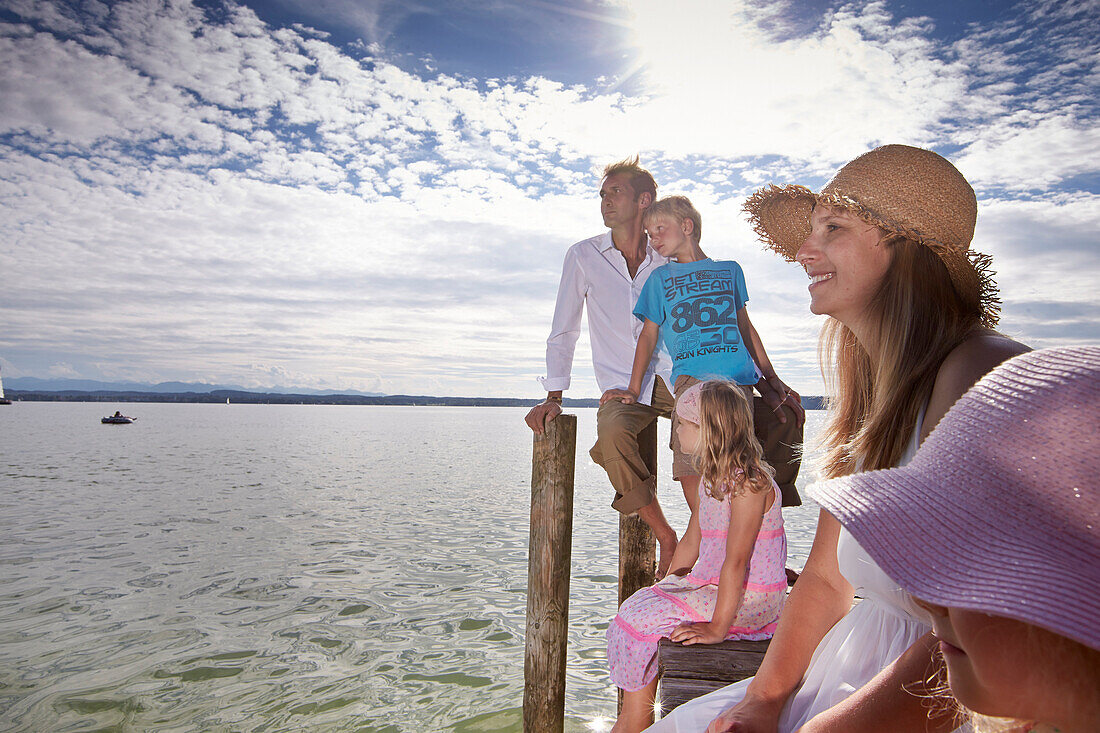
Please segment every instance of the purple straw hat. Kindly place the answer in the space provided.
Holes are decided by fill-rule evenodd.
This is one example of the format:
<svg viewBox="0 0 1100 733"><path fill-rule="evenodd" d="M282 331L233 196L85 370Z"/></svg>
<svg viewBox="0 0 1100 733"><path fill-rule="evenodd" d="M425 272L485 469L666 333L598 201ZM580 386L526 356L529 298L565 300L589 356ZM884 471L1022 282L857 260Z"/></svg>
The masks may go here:
<svg viewBox="0 0 1100 733"><path fill-rule="evenodd" d="M950 409L907 466L843 477L810 485L808 494L838 519L890 577L912 595L939 605L967 609L1020 620L1100 649L1100 461L1100 346L1037 351L1012 358L984 377Z"/></svg>

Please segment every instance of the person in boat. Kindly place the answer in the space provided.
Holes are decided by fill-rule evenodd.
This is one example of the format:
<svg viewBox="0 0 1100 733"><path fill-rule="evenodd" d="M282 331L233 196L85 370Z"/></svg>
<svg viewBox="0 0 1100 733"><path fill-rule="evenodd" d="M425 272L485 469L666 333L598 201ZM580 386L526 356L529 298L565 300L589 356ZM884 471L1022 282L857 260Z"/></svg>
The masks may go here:
<svg viewBox="0 0 1100 733"><path fill-rule="evenodd" d="M977 384L952 407L907 467L844 476L809 487L809 494L847 530L873 560L930 615L951 694L976 730L1090 732L1100 720L1100 498L1095 479L1100 472L1100 347L1039 350L1007 361ZM1066 425L1074 425L1075 439L1065 440Z"/></svg>
<svg viewBox="0 0 1100 733"><path fill-rule="evenodd" d="M950 162L930 150L889 144L865 153L842 167L819 194L801 186L770 186L755 193L744 207L765 245L804 268L809 278L810 311L827 316L819 347L830 403L822 438L822 473L825 479L904 465L951 406L979 377L1027 348L992 330L999 312L996 286L988 272L989 258L970 250L978 210L973 188ZM847 731L949 731L957 727L951 712L930 710L920 691L925 688L934 640L928 613L914 604L828 512L822 511L806 566L792 590L757 675L684 704L653 726L652 731ZM863 600L852 606L856 589Z"/></svg>
<svg viewBox="0 0 1100 733"><path fill-rule="evenodd" d="M121 418L123 417L120 411L116 411L112 417L115 418Z"/></svg>
<svg viewBox="0 0 1100 733"><path fill-rule="evenodd" d="M656 197L657 183L635 158L606 166L599 191L601 214L608 231L572 245L565 255L546 355L546 376L539 380L548 397L526 415L525 422L537 435L543 432L547 423L561 414L562 392L570 386L572 360L586 304L594 372L601 392L628 387L641 324L632 313L646 278L667 261L651 247L643 225L643 216ZM597 441L590 454L606 470L616 495L611 507L624 514L637 514L651 529L658 541L660 556L657 574L664 575L678 540L656 497L656 478L641 457L637 437L660 416L670 417L673 406L670 360L658 351L650 362L637 401L630 405L614 399L600 406L597 415ZM765 431L765 457L781 474L776 477L782 487L786 473L797 475L798 464L792 461L789 446L801 442L801 427L804 414L797 396L779 393L764 379L757 386L768 405L762 410L756 410L758 430ZM769 452L769 446L787 457L776 457ZM673 431L671 446L676 451L677 439Z"/></svg>

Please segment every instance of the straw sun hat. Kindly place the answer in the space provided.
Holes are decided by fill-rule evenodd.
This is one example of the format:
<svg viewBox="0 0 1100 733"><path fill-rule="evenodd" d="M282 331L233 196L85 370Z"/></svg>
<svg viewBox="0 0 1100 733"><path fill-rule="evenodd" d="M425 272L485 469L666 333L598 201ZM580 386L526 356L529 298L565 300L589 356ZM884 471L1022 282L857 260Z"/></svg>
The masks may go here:
<svg viewBox="0 0 1100 733"><path fill-rule="evenodd" d="M754 229L767 246L791 262L810 231L810 214L816 203L847 210L867 222L890 232L902 235L933 250L946 265L956 291L973 310L980 312L982 326L991 327L998 321L999 301L996 285L989 270L991 258L969 249L975 227L977 210L975 193L961 173L948 161L932 151L903 145L887 145L867 152L846 164L818 194L800 185L769 186L756 192L744 205Z"/></svg>
<svg viewBox="0 0 1100 733"><path fill-rule="evenodd" d="M1100 650L1100 490L1100 346L1037 351L1015 357L985 376L953 406L905 467L856 474L811 485L807 493L840 521L894 582L916 597L939 605L972 610L1020 620Z"/></svg>

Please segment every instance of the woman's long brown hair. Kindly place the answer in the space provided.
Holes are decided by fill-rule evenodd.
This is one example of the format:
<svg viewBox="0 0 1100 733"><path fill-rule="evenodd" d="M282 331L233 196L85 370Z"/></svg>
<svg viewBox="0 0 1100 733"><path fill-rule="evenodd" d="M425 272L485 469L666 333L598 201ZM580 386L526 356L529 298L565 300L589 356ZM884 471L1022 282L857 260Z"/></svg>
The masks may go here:
<svg viewBox="0 0 1100 733"><path fill-rule="evenodd" d="M882 243L892 249L892 262L868 308L874 321L869 345L860 343L848 327L833 318L826 320L819 343L819 357L829 396L828 415L821 439L823 448L822 474L830 478L860 471L894 467L902 457L919 414L929 397L939 368L946 356L980 325L980 312L964 303L955 290L945 265L931 249L900 236L887 234Z"/></svg>

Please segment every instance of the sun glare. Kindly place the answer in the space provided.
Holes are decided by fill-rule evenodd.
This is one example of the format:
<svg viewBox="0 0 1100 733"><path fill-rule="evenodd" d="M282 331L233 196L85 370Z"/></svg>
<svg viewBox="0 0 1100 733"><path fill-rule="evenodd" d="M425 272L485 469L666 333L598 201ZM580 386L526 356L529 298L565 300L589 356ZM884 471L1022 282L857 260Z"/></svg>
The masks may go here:
<svg viewBox="0 0 1100 733"><path fill-rule="evenodd" d="M586 725L587 728L594 733L607 733L613 726L614 720L608 717L602 716L597 716L589 721Z"/></svg>
<svg viewBox="0 0 1100 733"><path fill-rule="evenodd" d="M698 149L725 149L760 118L752 110L763 106L760 102L774 97L775 92L769 90L769 78L758 67L775 61L767 59L767 46L758 27L745 13L741 3L724 0L686 0L674 3L661 0L638 0L631 4L631 42L638 51L638 74L643 88L651 100L642 113L643 123L653 136L663 140L675 140L672 149L683 147L683 153Z"/></svg>
<svg viewBox="0 0 1100 733"><path fill-rule="evenodd" d="M702 93L712 93L733 81L730 75L742 67L743 34L748 29L735 27L734 11L739 5L721 0L692 0L674 3L658 0L640 0L630 5L633 12L633 38L645 62L644 76L659 94L688 97Z"/></svg>
<svg viewBox="0 0 1100 733"><path fill-rule="evenodd" d="M781 150L790 157L818 157L826 147L835 157L885 136L912 139L923 117L935 112L933 103L915 112L903 102L914 96L934 101L950 81L938 59L921 59L913 26L889 26L889 16L848 11L827 17L796 3L749 4L741 0L635 0L629 6L630 42L639 58L633 69L647 98L629 121L640 139L661 140L665 153L686 155L719 151L728 157L762 149ZM778 32L800 23L819 26L813 32L794 34Z"/></svg>

